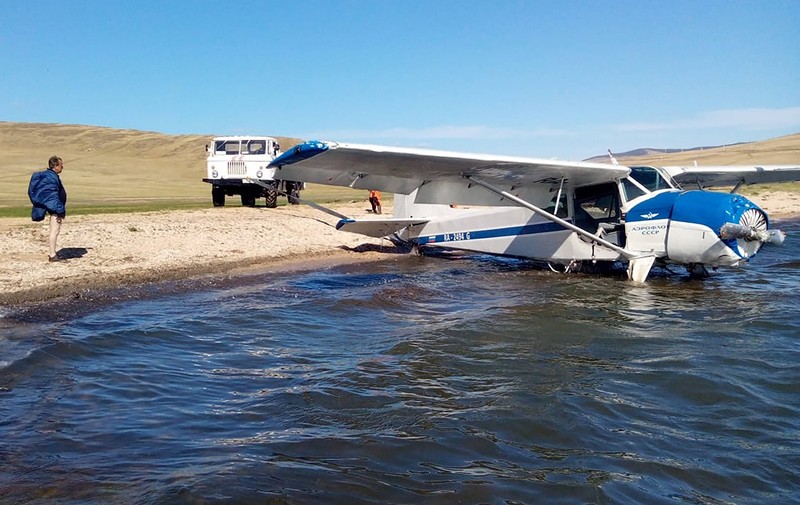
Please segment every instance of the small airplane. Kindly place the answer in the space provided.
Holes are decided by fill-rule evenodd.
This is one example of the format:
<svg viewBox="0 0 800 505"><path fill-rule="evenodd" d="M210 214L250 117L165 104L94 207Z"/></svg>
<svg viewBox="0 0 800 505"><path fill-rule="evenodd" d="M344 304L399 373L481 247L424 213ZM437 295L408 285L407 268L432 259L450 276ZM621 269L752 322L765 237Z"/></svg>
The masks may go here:
<svg viewBox="0 0 800 505"><path fill-rule="evenodd" d="M644 283L653 265L668 269L670 265L683 265L692 276L707 276L709 268L739 266L755 255L764 244L782 244L786 234L770 228L767 213L742 195L702 190L684 190L680 185L694 183L701 188L724 185L739 187L743 184L800 180L800 166L702 167L677 167L621 166L611 155L611 163L577 162L331 142L309 141L296 145L271 162L282 179L395 193L394 217L379 219L341 219L336 229L377 237L383 237L418 248L445 248L544 261L557 271L597 270L602 267L627 266L627 277L634 282Z"/></svg>

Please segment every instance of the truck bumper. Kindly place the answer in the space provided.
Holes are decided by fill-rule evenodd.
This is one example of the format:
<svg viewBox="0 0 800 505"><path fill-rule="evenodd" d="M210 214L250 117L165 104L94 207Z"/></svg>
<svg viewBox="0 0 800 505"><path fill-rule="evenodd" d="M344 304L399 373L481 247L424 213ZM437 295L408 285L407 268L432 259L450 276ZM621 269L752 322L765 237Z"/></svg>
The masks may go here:
<svg viewBox="0 0 800 505"><path fill-rule="evenodd" d="M247 182L241 179L213 179L205 178L201 181L211 184L215 186L224 187L234 187L249 186L257 187L257 185ZM262 180L261 182L268 184L274 185L276 181Z"/></svg>

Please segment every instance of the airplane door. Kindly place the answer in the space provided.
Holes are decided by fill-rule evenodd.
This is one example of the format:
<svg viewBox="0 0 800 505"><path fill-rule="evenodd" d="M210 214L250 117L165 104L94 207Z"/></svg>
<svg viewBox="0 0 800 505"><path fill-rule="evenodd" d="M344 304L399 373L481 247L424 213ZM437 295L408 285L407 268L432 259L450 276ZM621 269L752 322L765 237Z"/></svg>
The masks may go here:
<svg viewBox="0 0 800 505"><path fill-rule="evenodd" d="M574 195L574 224L587 231L595 233L602 229L605 239L618 245L624 244L624 233L621 224L621 217L620 198L618 185L612 182L576 188Z"/></svg>

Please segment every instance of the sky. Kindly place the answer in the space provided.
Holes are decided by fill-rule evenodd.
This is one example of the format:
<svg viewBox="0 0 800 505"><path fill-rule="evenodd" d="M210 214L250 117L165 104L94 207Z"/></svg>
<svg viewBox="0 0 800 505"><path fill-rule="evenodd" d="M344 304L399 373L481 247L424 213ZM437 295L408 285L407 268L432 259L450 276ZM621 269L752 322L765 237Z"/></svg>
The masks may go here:
<svg viewBox="0 0 800 505"><path fill-rule="evenodd" d="M166 134L265 135L570 160L643 147L684 148L759 140L800 132L800 0L540 1L411 0L169 1L36 1L3 0L0 12L0 121L79 124L161 132Z"/></svg>

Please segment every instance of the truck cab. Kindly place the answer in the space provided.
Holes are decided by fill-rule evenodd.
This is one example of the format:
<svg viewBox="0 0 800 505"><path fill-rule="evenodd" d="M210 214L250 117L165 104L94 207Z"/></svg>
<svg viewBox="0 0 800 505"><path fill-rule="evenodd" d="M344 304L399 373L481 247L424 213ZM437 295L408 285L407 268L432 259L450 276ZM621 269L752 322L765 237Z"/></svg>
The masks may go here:
<svg viewBox="0 0 800 505"><path fill-rule="evenodd" d="M270 162L281 153L279 143L275 138L263 136L226 136L213 138L210 144L206 145L207 157L207 174L203 181L212 185L212 202L214 206L224 206L226 196L240 195L242 206L255 206L256 199L262 197L266 198L266 207L273 208L277 206L277 197L279 193L287 195L289 203L294 204L299 203L299 192L302 187L302 182L275 180L275 168L269 168Z"/></svg>

